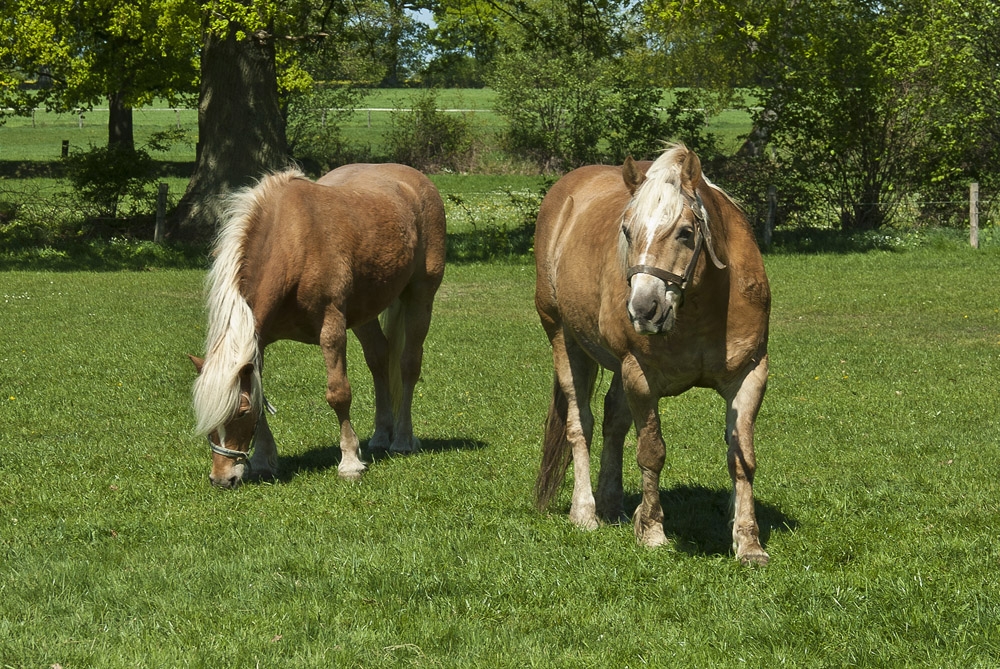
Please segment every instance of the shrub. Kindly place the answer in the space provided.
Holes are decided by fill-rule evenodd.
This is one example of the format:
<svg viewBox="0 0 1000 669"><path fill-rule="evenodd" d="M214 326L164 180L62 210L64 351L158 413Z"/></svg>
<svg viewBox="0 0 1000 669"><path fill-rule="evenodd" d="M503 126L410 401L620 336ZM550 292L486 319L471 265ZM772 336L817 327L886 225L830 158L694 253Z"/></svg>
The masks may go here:
<svg viewBox="0 0 1000 669"><path fill-rule="evenodd" d="M417 96L410 111L398 109L392 112L388 131L385 140L388 153L393 160L426 171L445 169L464 171L469 169L475 153L471 124L463 114L444 112L438 109L437 93L431 89Z"/></svg>
<svg viewBox="0 0 1000 669"><path fill-rule="evenodd" d="M126 216L150 212L153 208L155 199L153 186L156 180L155 162L146 151L119 144L112 144L105 147L92 148L87 151L73 153L66 160L68 178L76 193L82 200L82 205L97 217L116 219L120 213ZM123 210L123 205L127 205L127 209Z"/></svg>
<svg viewBox="0 0 1000 669"><path fill-rule="evenodd" d="M342 125L354 112L364 98L364 93L358 89L350 87L319 87L307 93L291 95L288 105L287 140L290 153L306 171L321 174L339 165L354 161L358 156L359 150L350 146L343 134Z"/></svg>

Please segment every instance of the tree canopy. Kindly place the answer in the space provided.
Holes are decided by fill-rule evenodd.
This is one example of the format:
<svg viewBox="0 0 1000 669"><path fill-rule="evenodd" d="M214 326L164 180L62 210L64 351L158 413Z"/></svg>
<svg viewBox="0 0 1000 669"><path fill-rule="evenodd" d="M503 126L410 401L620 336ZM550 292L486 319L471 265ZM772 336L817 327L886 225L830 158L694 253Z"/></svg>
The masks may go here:
<svg viewBox="0 0 1000 669"><path fill-rule="evenodd" d="M21 114L34 107L63 110L91 107L106 100L112 110L108 142L130 142L130 109L157 97L175 101L198 95L204 113L211 93L235 114L243 108L265 131L244 126L239 132L264 139L266 160L232 161L237 172L277 164L286 152L285 122L324 83L490 85L498 91L498 110L508 119L507 148L534 154L540 163L555 168L649 150L648 140L679 138L699 143L705 117L723 106L742 105L754 115L754 127L730 171L759 194L762 179L777 183L791 201L834 209L844 229L877 228L915 191L927 196L968 179L997 179L1000 148L1000 122L994 111L1000 102L1000 7L992 0L827 0L811 3L800 0L262 0L100 0L8 0L0 10L7 28L0 40L0 105ZM207 58L228 43L237 53L270 62L242 73L269 79L229 87ZM236 137L204 136L219 160ZM671 110L660 110L663 89L682 87ZM235 133L223 124L212 133Z"/></svg>

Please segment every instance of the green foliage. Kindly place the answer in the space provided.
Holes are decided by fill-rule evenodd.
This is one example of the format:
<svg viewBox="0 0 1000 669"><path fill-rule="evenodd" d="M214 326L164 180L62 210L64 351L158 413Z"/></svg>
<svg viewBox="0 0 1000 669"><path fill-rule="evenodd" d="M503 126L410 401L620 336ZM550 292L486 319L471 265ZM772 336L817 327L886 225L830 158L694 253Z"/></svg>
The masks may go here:
<svg viewBox="0 0 1000 669"><path fill-rule="evenodd" d="M448 170L467 171L471 165L475 150L471 123L464 114L439 111L437 91L430 90L420 93L411 103L412 107L406 110L396 109L392 114L385 140L387 150L392 160L426 171Z"/></svg>
<svg viewBox="0 0 1000 669"><path fill-rule="evenodd" d="M778 165L781 171L790 172L806 209L818 212L835 211L838 226L847 231L876 229L894 222L907 199L946 200L963 184L996 172L1000 133L990 109L997 107L996 55L1000 54L1000 16L995 3L928 2L913 0L886 6L851 0L824 3L744 2L701 2L692 7L683 3L660 1L651 4L650 22L679 64L683 63L692 82L712 89L752 84L756 94L755 130L745 147L744 165ZM768 157L762 155L765 144L774 150Z"/></svg>
<svg viewBox="0 0 1000 669"><path fill-rule="evenodd" d="M288 106L287 139L289 151L296 161L309 172L320 174L340 165L351 161L357 149L351 147L343 132L343 126L353 113L354 108L362 102L365 94L363 90L348 86L342 87L320 86L306 93L294 94L289 97Z"/></svg>
<svg viewBox="0 0 1000 669"><path fill-rule="evenodd" d="M505 189L484 197L470 198L459 193L447 193L445 198L449 227L447 258L449 262L520 261L531 258L538 207L553 182L547 179L537 191Z"/></svg>
<svg viewBox="0 0 1000 669"><path fill-rule="evenodd" d="M661 147L668 128L660 118L658 108L663 91L644 82L630 69L627 60L593 60L582 54L554 56L536 50L508 53L500 57L490 84L497 92L496 110L508 120L508 128L504 136L505 148L514 154L532 159L545 170L563 170L584 164L608 160L619 162L629 155L638 158L648 157Z"/></svg>
<svg viewBox="0 0 1000 669"><path fill-rule="evenodd" d="M150 212L154 201L154 185L157 179L154 160L144 149L135 149L118 144L112 144L107 146L92 148L88 151L74 152L67 159L67 177L74 190L85 205L93 210L95 216L113 219L122 214L127 216ZM120 211L123 204L128 207L128 211Z"/></svg>

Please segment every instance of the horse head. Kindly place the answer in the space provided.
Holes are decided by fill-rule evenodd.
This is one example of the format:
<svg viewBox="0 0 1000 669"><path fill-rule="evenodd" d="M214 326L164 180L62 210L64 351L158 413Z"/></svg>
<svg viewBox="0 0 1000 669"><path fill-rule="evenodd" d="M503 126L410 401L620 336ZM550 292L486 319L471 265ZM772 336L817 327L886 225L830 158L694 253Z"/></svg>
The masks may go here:
<svg viewBox="0 0 1000 669"><path fill-rule="evenodd" d="M700 161L695 153L682 146L677 146L661 155L644 174L631 159L627 158L622 169L623 179L632 197L623 214L619 242L619 254L628 284L627 312L634 329L639 334L665 334L673 328L678 310L682 306L685 292L693 283L702 249L706 248L715 266L722 270L726 266L717 256L712 239L708 215L701 196L709 187L703 176Z"/></svg>
<svg viewBox="0 0 1000 669"><path fill-rule="evenodd" d="M259 392L259 381L255 381L255 368L253 364L246 364L238 371L238 391L227 418L215 426L201 430L206 433L212 455L212 463L209 479L213 485L223 488L237 488L251 472L250 454L262 409L266 404ZM194 356L189 356L197 371L200 379L206 362Z"/></svg>

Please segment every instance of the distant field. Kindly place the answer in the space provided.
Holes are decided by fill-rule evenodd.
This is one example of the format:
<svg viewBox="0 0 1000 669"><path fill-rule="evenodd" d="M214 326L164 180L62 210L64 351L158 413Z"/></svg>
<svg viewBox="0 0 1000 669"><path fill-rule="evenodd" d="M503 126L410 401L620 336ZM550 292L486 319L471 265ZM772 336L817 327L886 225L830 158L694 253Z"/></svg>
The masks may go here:
<svg viewBox="0 0 1000 669"><path fill-rule="evenodd" d="M106 109L98 108L81 114L38 112L32 117L10 117L0 128L0 161L51 161L60 158L62 142L67 139L74 150L106 144L108 113ZM372 89L362 101L361 106L341 128L348 141L377 150L382 149L382 139L390 120L391 110L408 109L415 99L427 92L417 89ZM143 145L154 132L179 128L186 132L190 141L175 145L171 151L155 155L159 159L175 162L194 162L197 133L197 110L192 108L175 109L158 103L135 110L134 122L137 142ZM437 92L439 108L466 114L475 129L488 139L503 127L503 120L492 111L496 94L488 89L442 89ZM735 150L738 135L749 131L750 117L743 111L727 110L712 120L708 128L722 139L723 146Z"/></svg>

